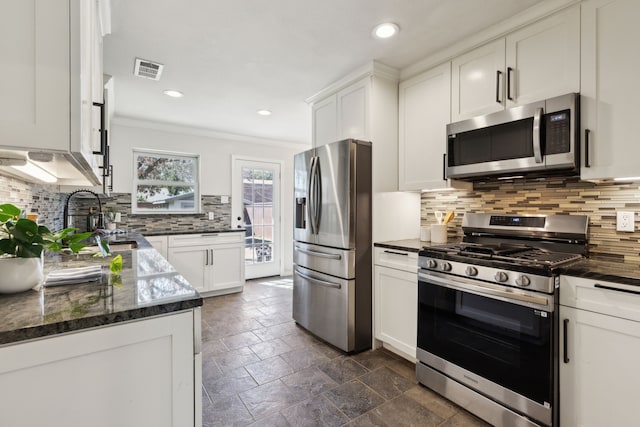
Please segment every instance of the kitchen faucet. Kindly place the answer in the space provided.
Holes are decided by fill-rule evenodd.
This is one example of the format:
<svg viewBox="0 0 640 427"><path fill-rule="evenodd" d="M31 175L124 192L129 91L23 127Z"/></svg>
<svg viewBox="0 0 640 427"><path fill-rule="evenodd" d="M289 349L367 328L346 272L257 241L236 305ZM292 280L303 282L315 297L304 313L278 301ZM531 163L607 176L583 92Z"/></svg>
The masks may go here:
<svg viewBox="0 0 640 427"><path fill-rule="evenodd" d="M79 193L87 193L91 194L95 197L98 202L98 217L97 228L104 228L103 218L103 214L101 201L99 197L95 192L88 190L82 189L70 193L65 204L63 215L63 228L66 229L69 225L69 204L73 196ZM92 230L86 230L89 231L94 231Z"/></svg>

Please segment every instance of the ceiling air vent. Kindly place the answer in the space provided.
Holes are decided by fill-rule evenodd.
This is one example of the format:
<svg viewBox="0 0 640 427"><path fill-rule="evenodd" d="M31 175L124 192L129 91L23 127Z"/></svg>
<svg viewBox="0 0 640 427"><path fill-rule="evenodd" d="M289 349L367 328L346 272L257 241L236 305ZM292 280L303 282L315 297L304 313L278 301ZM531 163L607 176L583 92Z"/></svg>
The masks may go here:
<svg viewBox="0 0 640 427"><path fill-rule="evenodd" d="M159 80L164 67L164 65L159 63L154 63L154 62L138 58L136 58L135 62L134 75L145 78L158 81Z"/></svg>

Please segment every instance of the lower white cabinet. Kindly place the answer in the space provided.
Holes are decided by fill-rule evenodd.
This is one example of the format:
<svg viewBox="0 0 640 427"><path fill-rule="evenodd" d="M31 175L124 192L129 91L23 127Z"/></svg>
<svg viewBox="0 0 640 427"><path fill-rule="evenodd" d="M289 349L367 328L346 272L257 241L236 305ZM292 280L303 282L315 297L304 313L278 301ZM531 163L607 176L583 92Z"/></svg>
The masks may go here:
<svg viewBox="0 0 640 427"><path fill-rule="evenodd" d="M560 293L560 426L625 426L638 425L637 388L640 383L640 371L637 364L640 359L640 296L638 287L572 277L561 277Z"/></svg>
<svg viewBox="0 0 640 427"><path fill-rule="evenodd" d="M400 250L377 247L373 249L375 254L374 277L374 334L376 339L382 341L383 346L415 363L416 357L417 325L417 253Z"/></svg>
<svg viewBox="0 0 640 427"><path fill-rule="evenodd" d="M199 338L200 312L198 308L173 314L116 324L89 330L55 336L0 348L0 394L1 398L0 425L19 427L35 426L72 427L111 427L116 426L157 427L200 426L202 422L201 358Z"/></svg>
<svg viewBox="0 0 640 427"><path fill-rule="evenodd" d="M168 241L168 260L190 283L199 293L214 295L241 291L245 281L244 264L244 232L230 232L228 233L204 234L196 234L169 236Z"/></svg>
<svg viewBox="0 0 640 427"><path fill-rule="evenodd" d="M168 236L145 236L145 238L152 246L155 249L166 259L168 256Z"/></svg>

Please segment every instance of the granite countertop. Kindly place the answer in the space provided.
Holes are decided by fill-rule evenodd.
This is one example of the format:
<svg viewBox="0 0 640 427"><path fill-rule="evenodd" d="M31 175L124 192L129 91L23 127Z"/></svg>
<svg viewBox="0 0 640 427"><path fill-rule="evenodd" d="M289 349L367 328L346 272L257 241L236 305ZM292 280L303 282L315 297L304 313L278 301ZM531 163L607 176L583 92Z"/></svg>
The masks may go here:
<svg viewBox="0 0 640 427"><path fill-rule="evenodd" d="M640 263L632 262L623 262L613 261L596 257L587 259L561 267L559 269L560 274L585 278L589 279L600 280L632 285L640 286ZM434 244L416 239L375 242L373 246L418 253L422 247L442 244Z"/></svg>
<svg viewBox="0 0 640 427"><path fill-rule="evenodd" d="M139 230L146 236L157 236L172 235L195 234L213 234L220 233L241 232L245 232L247 228L226 228L224 229L204 229L182 230L157 230L149 231Z"/></svg>
<svg viewBox="0 0 640 427"><path fill-rule="evenodd" d="M0 295L0 346L36 338L46 337L61 333L74 331L193 308L202 305L202 299L196 290L173 267L161 254L151 247L140 233L130 233L108 236L111 242L125 242L136 241L138 249L119 251L123 259L123 269L119 275L112 274L108 267L112 257L93 258L89 255L68 255L54 254L45 258L45 276L50 271L66 267L80 267L97 264L102 265L103 274L99 281L91 283L44 287L37 291L31 290L11 295Z"/></svg>
<svg viewBox="0 0 640 427"><path fill-rule="evenodd" d="M380 247L399 250L418 253L423 247L438 246L443 245L443 243L433 243L426 241L422 241L417 238L415 239L410 239L379 242L374 243L374 247ZM453 240L447 243L455 243Z"/></svg>

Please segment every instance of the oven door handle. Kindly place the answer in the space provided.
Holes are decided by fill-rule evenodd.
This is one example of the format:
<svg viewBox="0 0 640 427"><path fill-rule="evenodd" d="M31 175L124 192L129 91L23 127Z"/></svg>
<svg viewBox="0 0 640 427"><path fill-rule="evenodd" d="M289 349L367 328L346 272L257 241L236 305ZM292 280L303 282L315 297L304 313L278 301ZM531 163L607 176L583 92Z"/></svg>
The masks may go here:
<svg viewBox="0 0 640 427"><path fill-rule="evenodd" d="M550 297L525 295L508 291L482 282L470 282L462 281L458 278L453 278L450 276L442 276L437 273L431 272L427 274L419 272L419 280L426 281L437 285L494 299L534 308L538 308L542 311L549 312L553 312L553 304L549 302Z"/></svg>

